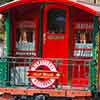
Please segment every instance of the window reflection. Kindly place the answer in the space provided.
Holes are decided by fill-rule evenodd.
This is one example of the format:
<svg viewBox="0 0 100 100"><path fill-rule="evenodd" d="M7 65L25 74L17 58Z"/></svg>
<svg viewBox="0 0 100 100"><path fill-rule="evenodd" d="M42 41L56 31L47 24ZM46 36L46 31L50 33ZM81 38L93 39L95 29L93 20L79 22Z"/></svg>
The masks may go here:
<svg viewBox="0 0 100 100"><path fill-rule="evenodd" d="M48 28L47 29L48 33L52 33L50 34L57 33L57 34L60 33L64 33L65 31L65 23L66 19L65 21L66 14L65 10L61 9L49 9L47 17L47 26Z"/></svg>
<svg viewBox="0 0 100 100"><path fill-rule="evenodd" d="M25 51L32 51L32 53L35 49L35 27L34 23L29 21L30 22L27 21L22 22L18 23L17 29L16 32L17 30L16 37L16 49L19 50L23 51L23 53L21 52L17 52L18 56L19 55L25 54L26 56L26 54L29 55L29 53L28 52L26 53ZM34 55L33 53L32 55Z"/></svg>
<svg viewBox="0 0 100 100"><path fill-rule="evenodd" d="M27 32L26 31L22 31L20 34L19 41L19 43L28 43Z"/></svg>
<svg viewBox="0 0 100 100"><path fill-rule="evenodd" d="M93 38L92 40L93 37L92 34L92 31L78 31L76 34L76 43L92 43Z"/></svg>
<svg viewBox="0 0 100 100"><path fill-rule="evenodd" d="M91 31L79 31L76 33L76 37L74 51L74 56L77 57L92 57L93 53L92 55L93 42L93 38L92 40L93 36L92 34L94 33Z"/></svg>
<svg viewBox="0 0 100 100"><path fill-rule="evenodd" d="M18 32L17 37L17 45L16 46L17 50L34 50L35 48L35 36L34 32L30 31L26 32L28 31L22 30L24 31Z"/></svg>

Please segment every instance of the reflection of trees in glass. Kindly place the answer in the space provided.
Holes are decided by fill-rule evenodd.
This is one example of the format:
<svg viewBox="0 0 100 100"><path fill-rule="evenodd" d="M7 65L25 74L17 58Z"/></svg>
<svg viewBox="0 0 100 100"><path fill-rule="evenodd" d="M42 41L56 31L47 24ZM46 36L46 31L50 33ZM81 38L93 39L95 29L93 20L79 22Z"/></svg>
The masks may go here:
<svg viewBox="0 0 100 100"><path fill-rule="evenodd" d="M64 33L65 31L65 22L66 14L65 10L61 9L49 9L47 17L47 26L48 30L46 30L50 33Z"/></svg>

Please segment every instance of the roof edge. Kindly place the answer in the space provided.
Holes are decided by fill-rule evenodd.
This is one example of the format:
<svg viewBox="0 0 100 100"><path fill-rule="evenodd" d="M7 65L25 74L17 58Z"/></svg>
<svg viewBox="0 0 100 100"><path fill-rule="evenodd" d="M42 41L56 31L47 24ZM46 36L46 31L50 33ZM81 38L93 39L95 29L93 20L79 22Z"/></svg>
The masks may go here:
<svg viewBox="0 0 100 100"><path fill-rule="evenodd" d="M24 4L35 3L40 2L38 3L48 2L52 2L65 3L71 6L73 6L85 11L94 15L96 15L97 14L95 10L89 7L84 5L79 2L70 0L54 0L56 1L52 0L14 0L16 1L12 1L8 3L4 4L0 6L0 12L3 12L11 8L19 6Z"/></svg>

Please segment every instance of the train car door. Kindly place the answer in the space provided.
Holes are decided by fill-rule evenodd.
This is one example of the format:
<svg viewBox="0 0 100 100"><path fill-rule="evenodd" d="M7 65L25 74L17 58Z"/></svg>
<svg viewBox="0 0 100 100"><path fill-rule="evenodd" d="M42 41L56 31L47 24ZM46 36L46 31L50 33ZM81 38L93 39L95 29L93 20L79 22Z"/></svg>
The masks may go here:
<svg viewBox="0 0 100 100"><path fill-rule="evenodd" d="M68 58L68 40L69 24L69 12L68 8L62 5L50 4L46 6L45 6L44 10L43 19L43 47L42 52L43 50L42 55L43 57L58 58Z"/></svg>

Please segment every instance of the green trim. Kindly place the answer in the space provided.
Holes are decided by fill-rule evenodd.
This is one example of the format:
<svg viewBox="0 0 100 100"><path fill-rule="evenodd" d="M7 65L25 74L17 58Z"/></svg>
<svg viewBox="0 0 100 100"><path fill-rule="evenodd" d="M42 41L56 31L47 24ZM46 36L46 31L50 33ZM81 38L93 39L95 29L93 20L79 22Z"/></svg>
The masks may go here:
<svg viewBox="0 0 100 100"><path fill-rule="evenodd" d="M96 47L96 37L98 34L98 17L96 16L95 15L93 19L94 23L94 24L93 28L94 26L93 34L93 38L94 36L93 41L93 58L96 59L96 51L95 53Z"/></svg>
<svg viewBox="0 0 100 100"><path fill-rule="evenodd" d="M43 10L44 4L41 4L40 11L39 26L39 41L38 52L38 56L41 57L42 55L42 34L43 30L42 32L42 26L43 14Z"/></svg>
<svg viewBox="0 0 100 100"><path fill-rule="evenodd" d="M69 43L68 54L68 60L69 58L68 63L68 85L70 85L70 62L72 49L71 48L72 44L71 46L72 42L71 43L72 39L72 22L73 24L72 19L72 7L70 7L69 12L69 35L68 33L69 38L68 43ZM66 67L67 67L67 66L66 65Z"/></svg>
<svg viewBox="0 0 100 100"><path fill-rule="evenodd" d="M5 47L6 51L5 49L6 53L7 57L8 56L10 51L10 24L9 15L8 13L5 17L5 23L4 21L5 31L5 39L6 49Z"/></svg>
<svg viewBox="0 0 100 100"><path fill-rule="evenodd" d="M39 40L38 53L38 57L42 57L42 40L43 28L42 30L43 26L43 23L42 25L43 21L43 11L44 7L49 3L42 3L40 8L40 12L39 25Z"/></svg>
<svg viewBox="0 0 100 100"><path fill-rule="evenodd" d="M1 58L0 61L0 86L6 86L6 82L4 81L7 81L8 77L7 76L7 59L3 58Z"/></svg>
<svg viewBox="0 0 100 100"><path fill-rule="evenodd" d="M97 58L98 60L97 53L98 55L97 51L98 52L97 48L98 48L97 42L98 32L98 18L99 17L95 16L93 18L94 25L93 36L93 59L96 61ZM90 67L91 72L90 70L91 74L90 72L91 76L90 78L91 82L92 83L88 83L91 84L91 86L95 84L95 86L97 82L96 81L96 66L94 66L96 62L92 62L91 69Z"/></svg>
<svg viewBox="0 0 100 100"><path fill-rule="evenodd" d="M94 72L93 71L95 78L94 76L95 80L93 80L95 85L96 85L97 89L98 87L98 67L99 67L98 63L98 59L99 45L99 34L98 25L99 25L98 21L99 23L98 18L96 15L94 18L95 25L94 23L94 30L95 28L94 33L95 34L94 37L95 37L94 42L96 44L92 45L94 46L93 49L94 47L93 54L94 52L93 57L95 59L95 63ZM95 89L94 90L95 92Z"/></svg>
<svg viewBox="0 0 100 100"><path fill-rule="evenodd" d="M10 16L9 16L9 13L8 13L5 15L5 22L4 22L4 27L5 27L5 51L4 52L5 52L5 56L9 56L10 53ZM2 79L8 81L9 80L9 65L8 65L8 62L6 61L6 62L3 61L3 62L1 62L3 67L3 66L4 72L1 73L5 75L3 75L4 79ZM9 83L6 82L6 84L5 85L8 85ZM6 60L8 60L6 59Z"/></svg>

